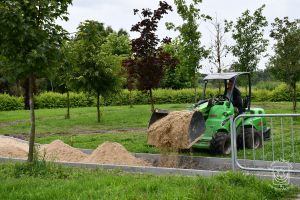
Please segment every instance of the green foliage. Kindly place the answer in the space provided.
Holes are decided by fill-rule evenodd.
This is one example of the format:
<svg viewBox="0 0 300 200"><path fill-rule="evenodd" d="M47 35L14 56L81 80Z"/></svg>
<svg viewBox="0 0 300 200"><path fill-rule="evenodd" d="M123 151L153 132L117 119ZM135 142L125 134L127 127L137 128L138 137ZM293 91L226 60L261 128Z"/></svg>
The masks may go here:
<svg viewBox="0 0 300 200"><path fill-rule="evenodd" d="M23 98L19 97L14 97L7 94L0 94L0 111L18 110L24 109L24 107Z"/></svg>
<svg viewBox="0 0 300 200"><path fill-rule="evenodd" d="M65 94L56 93L52 92L47 92L43 93L39 94L41 95L36 96L35 103L36 108L65 108L67 105L67 95ZM94 105L94 99L88 95L83 93L75 93L71 92L70 95L70 107L88 107Z"/></svg>
<svg viewBox="0 0 300 200"><path fill-rule="evenodd" d="M241 173L222 173L216 176L209 177L195 176L181 176L140 174L125 173L119 170L108 171L100 169L95 170L66 167L61 167L61 171L71 177L63 179L54 174L51 178L51 171L44 175L38 176L24 176L17 179L11 172L14 168L13 164L2 164L0 167L0 177L3 177L3 182L0 186L0 198L9 200L12 199L46 199L50 200L61 199L79 200L84 199L116 199L120 200L133 199L147 199L151 200L162 199L239 199L247 200L254 199L291 199L295 197L300 190L294 186L290 186L285 190L277 190L272 184L271 180L262 180L250 175L244 175Z"/></svg>
<svg viewBox="0 0 300 200"><path fill-rule="evenodd" d="M172 23L167 23L166 25L168 29L172 29L179 32L180 34L177 39L177 43L173 43L175 50L173 55L180 61L178 68L182 68L176 72L180 76L186 77L190 82L190 84L196 87L197 80L196 73L199 68L201 68L201 65L199 65L201 59L207 57L210 52L203 47L205 46L201 46L201 33L198 29L199 24L198 24L197 20L201 20L212 19L208 16L204 15L200 13L200 9L196 7L202 2L200 0L194 0L189 4L184 0L173 0L177 8L177 12L183 20L183 24L179 26L176 26Z"/></svg>
<svg viewBox="0 0 300 200"><path fill-rule="evenodd" d="M45 160L38 161L40 160L34 160L33 162L21 163L19 163L15 164L14 169L14 178L35 177L51 179L65 179L70 177L71 173L68 173L62 165L55 164L50 162L46 162Z"/></svg>
<svg viewBox="0 0 300 200"><path fill-rule="evenodd" d="M258 89L263 89L267 90L271 91L269 90L274 90L277 86L281 84L283 82L277 81L260 81L256 83L253 87L253 88Z"/></svg>
<svg viewBox="0 0 300 200"><path fill-rule="evenodd" d="M183 51L183 47L180 43L179 39L177 38L170 43L163 46L165 52L166 51L167 52L179 61L179 62L176 67L177 68L170 68L165 70L165 75L160 84L161 88L166 88L179 89L188 88L192 87L191 81L191 77L188 74L188 70L186 67L180 60L183 57L179 53Z"/></svg>
<svg viewBox="0 0 300 200"><path fill-rule="evenodd" d="M285 84L279 84L272 92L272 94L270 100L273 101L292 101L292 99L293 97L291 96L289 86ZM300 100L300 90L299 85L296 91L296 94L297 100Z"/></svg>
<svg viewBox="0 0 300 200"><path fill-rule="evenodd" d="M120 89L122 84L121 67L121 62L118 53L122 54L128 52L129 46L127 42L128 36L112 34L113 32L110 27L105 28L103 23L95 21L87 20L80 23L77 33L74 40L74 48L76 65L75 74L75 78L77 82L77 87L82 90L95 94L97 98L97 120L100 121L100 113L99 102L100 96L108 96L116 92ZM121 45L119 46L113 46L115 45Z"/></svg>
<svg viewBox="0 0 300 200"><path fill-rule="evenodd" d="M269 68L273 73L275 77L282 81L284 81L289 87L288 91L290 91L292 97L293 103L293 109L296 110L297 95L296 92L296 84L300 79L300 20L297 20L290 22L287 16L283 20L276 18L274 23L272 23L273 28L271 32L270 36L276 40L274 47L275 51L275 55L270 59Z"/></svg>
<svg viewBox="0 0 300 200"><path fill-rule="evenodd" d="M103 24L99 22L95 21L88 20L81 23L78 28L78 31L74 40L74 44L76 59L77 68L76 69L77 79L79 88L96 94L105 96L118 90L120 85L119 77L120 69L119 61L116 61L113 53L115 53L119 51L123 52L127 50L121 49L117 50L110 46L111 45L116 44L112 42L114 38L118 38L119 36L113 37L114 35L109 36L112 31L110 27L105 28ZM125 36L120 36L120 39L122 38ZM115 41L116 43L120 43L119 41ZM107 37L109 38L107 43Z"/></svg>
<svg viewBox="0 0 300 200"><path fill-rule="evenodd" d="M292 99L289 91L289 87L285 84L273 83L269 86L261 86L252 88L252 102L268 102L291 101ZM156 104L169 104L186 103L190 104L194 102L194 93L193 89L182 89L178 90L168 89L157 89L153 91L153 97ZM149 99L147 94L136 90L129 91L125 89L113 95L101 99L100 104L105 106L126 105L134 104L135 105L141 105L148 104ZM67 105L67 95L53 92L44 92L35 97L35 107L40 109L45 108L65 108ZM0 94L0 111L11 110L18 110L24 108L23 98L15 97L5 94ZM86 93L78 93L70 92L70 107L87 107L96 105L96 99L88 94ZM206 98L215 97L218 93L218 89L206 89ZM297 91L297 100L300 100L300 87ZM196 100L202 99L202 90L201 93ZM241 92L245 94L244 88L240 88ZM274 88L274 84L278 85ZM267 88L270 87L271 90Z"/></svg>
<svg viewBox="0 0 300 200"><path fill-rule="evenodd" d="M38 76L42 74L46 74L46 68L51 66L59 60L60 53L59 49L62 38L65 34L64 29L55 23L57 19L67 20L67 9L69 4L71 4L71 0L59 0L23 1L15 0L9 1L5 0L0 2L0 53L7 58L8 63L5 67L7 72L6 76L10 76L16 78L26 78L30 75Z"/></svg>
<svg viewBox="0 0 300 200"><path fill-rule="evenodd" d="M233 70L238 71L243 71L252 72L257 69L257 65L260 59L261 54L265 52L268 44L268 40L264 39L264 29L268 24L266 17L262 15L262 12L266 5L264 5L254 11L253 15L250 15L250 10L243 12L241 17L239 17L235 23L226 21L225 22L226 26L225 29L227 32L232 31L232 37L235 41L235 45L234 45L229 48L234 56L238 59L232 66Z"/></svg>
<svg viewBox="0 0 300 200"><path fill-rule="evenodd" d="M29 88L28 92L31 123L31 127L29 145L29 153L28 160L32 162L33 156L33 150L35 135L35 114L33 105L34 87L35 77L46 76L49 71L49 68L55 66L58 61L61 57L60 48L62 41L66 34L66 32L61 26L56 24L57 19L67 20L67 16L68 5L72 3L72 0L41 0L37 1L19 0L5 0L0 2L0 55L3 55L7 59L8 63L4 67L5 75L11 79L29 79Z"/></svg>

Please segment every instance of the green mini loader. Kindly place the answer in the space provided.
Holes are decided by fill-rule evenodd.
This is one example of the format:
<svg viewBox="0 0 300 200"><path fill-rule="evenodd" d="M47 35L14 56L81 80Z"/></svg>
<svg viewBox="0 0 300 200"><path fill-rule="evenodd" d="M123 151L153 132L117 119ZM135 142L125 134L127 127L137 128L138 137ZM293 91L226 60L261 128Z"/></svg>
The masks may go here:
<svg viewBox="0 0 300 200"><path fill-rule="evenodd" d="M204 79L204 91L202 100L192 106L192 112L199 113L197 118L191 120L189 127L188 134L191 138L192 148L197 149L208 149L215 154L230 154L231 150L230 125L230 116L236 117L240 114L234 106L231 99L232 95L231 93L229 98L226 96L227 92L227 84L229 80L234 80L233 87L235 87L239 82L239 85L245 85L245 89L242 93L243 109L243 114L263 114L266 112L261 108L251 108L251 80L250 73L246 72L233 72L231 73L219 73L207 75ZM268 128L266 120L264 117L246 117L244 118L239 118L236 123L237 137L237 144L238 148L244 147L246 148L255 149L260 147L263 139L265 140L270 137L270 128ZM149 123L149 127L158 120L167 115L171 111L161 110L156 110L152 115ZM219 93L215 96L211 95L207 98L209 92L206 88L209 86L219 87ZM195 137L199 141L192 141ZM262 139L262 132L264 137Z"/></svg>

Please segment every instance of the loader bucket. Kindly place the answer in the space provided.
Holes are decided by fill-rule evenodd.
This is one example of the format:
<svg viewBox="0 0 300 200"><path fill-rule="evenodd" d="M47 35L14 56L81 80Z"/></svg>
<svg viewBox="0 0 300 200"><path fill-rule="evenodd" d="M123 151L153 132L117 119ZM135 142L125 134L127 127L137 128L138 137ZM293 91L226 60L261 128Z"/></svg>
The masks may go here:
<svg viewBox="0 0 300 200"><path fill-rule="evenodd" d="M176 119L171 115L175 113L167 110L156 110L152 114L149 122L148 129L148 144L157 146L158 143L161 143L157 140L162 140L170 142L170 146L176 147L184 149L185 148L190 148L194 143L198 141L205 130L205 121L203 116L201 112L195 111L176 111L176 115L184 115L188 114L190 120L186 120L184 128L182 128L182 120L179 118ZM150 126L156 122L161 119L163 120L157 123L160 123L159 127L157 127L157 124L150 128ZM182 144L178 141L182 139L184 141Z"/></svg>
<svg viewBox="0 0 300 200"><path fill-rule="evenodd" d="M200 139L201 135L204 133L205 129L205 121L203 116L201 112L196 111L193 115L190 123L188 132L189 132L190 143L190 147L196 142Z"/></svg>
<svg viewBox="0 0 300 200"><path fill-rule="evenodd" d="M149 122L148 127L148 129L151 125L152 124L158 120L168 115L171 111L165 110L156 109L152 114Z"/></svg>

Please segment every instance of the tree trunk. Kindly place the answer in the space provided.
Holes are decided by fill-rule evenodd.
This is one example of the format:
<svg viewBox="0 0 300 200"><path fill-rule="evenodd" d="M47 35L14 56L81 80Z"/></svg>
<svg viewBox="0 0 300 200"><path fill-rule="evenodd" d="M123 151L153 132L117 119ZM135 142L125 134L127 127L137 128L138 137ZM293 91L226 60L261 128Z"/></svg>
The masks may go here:
<svg viewBox="0 0 300 200"><path fill-rule="evenodd" d="M197 85L196 81L197 83L196 76L196 71L195 74L193 78L194 80L193 79L194 89L194 100L196 104L197 102L197 94L196 87L197 89Z"/></svg>
<svg viewBox="0 0 300 200"><path fill-rule="evenodd" d="M297 98L296 87L296 83L294 83L292 87L293 87L293 96L292 94L293 98L292 96L293 100L293 112L296 112L296 108Z"/></svg>
<svg viewBox="0 0 300 200"><path fill-rule="evenodd" d="M31 128L29 142L29 146L28 161L31 162L32 162L34 157L33 158L34 151L35 133L35 119L34 102L34 97L33 88L34 82L35 80L33 76L30 76L29 81L29 100L30 114Z"/></svg>
<svg viewBox="0 0 300 200"><path fill-rule="evenodd" d="M24 87L24 100L25 110L30 110L29 101L30 98L29 95L30 97L29 93L29 89L30 83L29 78L25 78L27 79L24 81L23 89Z"/></svg>
<svg viewBox="0 0 300 200"><path fill-rule="evenodd" d="M70 119L70 103L69 90L67 92L67 113L65 118L68 119Z"/></svg>
<svg viewBox="0 0 300 200"><path fill-rule="evenodd" d="M51 89L52 93L54 91L53 87L53 83L51 79L50 81Z"/></svg>
<svg viewBox="0 0 300 200"><path fill-rule="evenodd" d="M222 69L221 71L221 66L220 59L221 59L218 51L218 73L221 73ZM222 85L221 81L218 81L219 94L221 94L221 89Z"/></svg>
<svg viewBox="0 0 300 200"><path fill-rule="evenodd" d="M153 113L154 111L154 103L153 98L152 89L150 89L149 92L150 96L151 110Z"/></svg>
<svg viewBox="0 0 300 200"><path fill-rule="evenodd" d="M100 120L100 114L101 116L100 109L100 95L101 94L97 93L97 121L99 124Z"/></svg>
<svg viewBox="0 0 300 200"><path fill-rule="evenodd" d="M133 108L133 103L132 96L132 92L133 91L129 90L129 98L130 108Z"/></svg>

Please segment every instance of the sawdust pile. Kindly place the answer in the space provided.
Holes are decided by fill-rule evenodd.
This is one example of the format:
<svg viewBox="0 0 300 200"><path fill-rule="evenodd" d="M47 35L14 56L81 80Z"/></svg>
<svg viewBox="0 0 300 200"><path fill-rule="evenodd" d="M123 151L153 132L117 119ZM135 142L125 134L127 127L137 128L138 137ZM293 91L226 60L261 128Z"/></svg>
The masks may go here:
<svg viewBox="0 0 300 200"><path fill-rule="evenodd" d="M149 166L151 165L147 162L141 159L135 157L126 150L121 144L113 142L104 142L104 143L100 145L94 150L92 154L82 161L82 162L87 163L91 163L110 164L123 165L144 166Z"/></svg>
<svg viewBox="0 0 300 200"><path fill-rule="evenodd" d="M1 157L18 158L27 158L28 154L28 144L26 143L19 142L18 140L11 138L5 137L1 137L0 142L0 155Z"/></svg>
<svg viewBox="0 0 300 200"><path fill-rule="evenodd" d="M66 144L60 140L56 140L50 143L51 144L42 145L39 151L39 155L41 158L45 158L46 160L57 161L77 162L82 160L86 158L87 156L87 154L86 154L81 151Z"/></svg>
<svg viewBox="0 0 300 200"><path fill-rule="evenodd" d="M148 144L156 146L160 148L169 148L167 147L181 149L189 148L190 144L188 133L190 122L192 118L193 112L185 111L175 111L168 114L168 115L157 121L150 126L148 130Z"/></svg>
<svg viewBox="0 0 300 200"><path fill-rule="evenodd" d="M84 153L78 149L72 147L65 143L60 140L56 140L48 144L40 145L38 149L38 154L39 158L51 161L81 162L84 163L109 164L121 165L142 166L151 166L150 164L142 159L137 158L125 149L121 144L117 143L109 142L105 142L102 144L89 155ZM28 153L28 143L19 140L14 138L4 137L0 137L0 157L18 158L27 159Z"/></svg>

